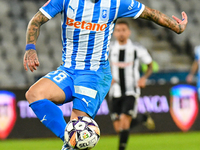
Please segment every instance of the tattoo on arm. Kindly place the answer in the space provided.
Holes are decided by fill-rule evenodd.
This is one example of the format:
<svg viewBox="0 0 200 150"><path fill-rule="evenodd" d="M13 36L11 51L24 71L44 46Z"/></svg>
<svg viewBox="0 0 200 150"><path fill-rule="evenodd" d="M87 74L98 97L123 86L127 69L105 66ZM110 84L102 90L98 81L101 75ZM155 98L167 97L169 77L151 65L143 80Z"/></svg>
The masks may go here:
<svg viewBox="0 0 200 150"><path fill-rule="evenodd" d="M49 19L45 16L39 11L40 12L37 12L33 18L31 20L28 25L26 39L26 43L29 44L36 44L37 39L39 35L40 30L40 26L48 21Z"/></svg>
<svg viewBox="0 0 200 150"><path fill-rule="evenodd" d="M33 61L37 59L34 55L38 56L37 55L35 50L28 50L30 51L26 51L25 60L33 59L34 57L34 60ZM32 59L32 57L33 57L33 58Z"/></svg>
<svg viewBox="0 0 200 150"><path fill-rule="evenodd" d="M140 18L141 18L145 19L150 20L160 25L168 28L176 32L176 33L180 33L182 30L181 25L179 25L176 21L164 14L157 10L149 8L150 7L145 6L145 10L143 12L140 16Z"/></svg>

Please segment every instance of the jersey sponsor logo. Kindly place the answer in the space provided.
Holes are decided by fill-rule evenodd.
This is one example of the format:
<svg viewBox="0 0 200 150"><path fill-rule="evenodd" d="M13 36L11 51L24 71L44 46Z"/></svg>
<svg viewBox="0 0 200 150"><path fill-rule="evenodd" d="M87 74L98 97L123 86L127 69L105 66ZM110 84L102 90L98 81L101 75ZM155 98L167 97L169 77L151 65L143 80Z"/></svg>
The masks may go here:
<svg viewBox="0 0 200 150"><path fill-rule="evenodd" d="M115 66L119 67L120 68L125 68L129 66L133 66L134 62L112 62L112 65Z"/></svg>
<svg viewBox="0 0 200 150"><path fill-rule="evenodd" d="M95 99L97 92L96 90L82 86L74 86L75 90L75 93L87 96Z"/></svg>
<svg viewBox="0 0 200 150"><path fill-rule="evenodd" d="M67 18L66 25L74 27L78 29L83 29L93 31L105 31L105 29L107 26L107 24L102 24L94 23L83 21L79 22L81 21L75 21L75 20L68 17Z"/></svg>
<svg viewBox="0 0 200 150"><path fill-rule="evenodd" d="M190 129L194 123L197 117L198 113L198 103L197 96L196 87L189 85L179 85L172 87L170 93L170 112L173 119L175 123L182 131L186 131Z"/></svg>
<svg viewBox="0 0 200 150"><path fill-rule="evenodd" d="M101 11L100 15L100 19L104 21L106 21L108 19L109 15L109 8L103 7L102 6L100 13Z"/></svg>
<svg viewBox="0 0 200 150"><path fill-rule="evenodd" d="M15 124L17 116L16 111L16 98L14 94L14 93L7 91L0 91L0 139L5 139L9 135L13 128Z"/></svg>

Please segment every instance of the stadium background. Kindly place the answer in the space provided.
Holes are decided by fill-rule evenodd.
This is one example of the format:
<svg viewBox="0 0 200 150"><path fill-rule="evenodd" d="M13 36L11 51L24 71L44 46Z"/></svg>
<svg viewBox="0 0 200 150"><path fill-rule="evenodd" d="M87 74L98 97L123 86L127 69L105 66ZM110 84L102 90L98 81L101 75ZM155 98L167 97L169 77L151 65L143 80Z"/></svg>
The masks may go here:
<svg viewBox="0 0 200 150"><path fill-rule="evenodd" d="M131 26L131 39L139 42L147 47L153 58L159 64L159 71L154 73L149 79L147 88L142 91L141 101L145 101L143 97L149 97L149 105L144 105L144 108L150 112L156 124L156 129L153 131L149 131L143 126L137 126L131 131L136 134L144 133L151 134L167 132L182 132L181 128L177 126L177 122L175 122L170 112L173 105L169 98L174 96L170 94L171 87L182 84L186 85L185 80L193 60L193 50L196 45L199 45L200 33L199 27L200 23L200 4L198 0L138 0L141 2L150 7L157 9L170 16L174 15L180 18L183 10L188 14L189 22L186 31L182 34L178 35L153 23L141 19L133 20L129 18L127 20ZM49 137L56 137L41 124L38 119L34 118L32 113L28 109L28 105L25 101L24 93L33 82L43 75L59 66L61 62L61 52L60 29L60 15L57 16L42 27L37 45L37 50L41 66L33 73L24 71L22 63L25 45L25 39L26 29L28 22L32 17L45 2L47 0L0 0L0 90L13 92L15 96L14 101L16 110L16 122L13 121L13 127L9 124L10 131L5 138L8 139L17 139ZM101 129L102 135L113 135L114 133L107 109L107 105L104 105L96 119ZM5 107L7 103L0 100L0 136L3 134L2 129L5 125L4 120L12 119L6 112ZM198 132L200 129L200 117L198 114L187 131L188 132L194 131ZM163 100L167 100L167 105L163 111L161 106ZM21 116L21 111L25 111L24 114L26 117ZM109 99L107 96L107 103L109 106ZM195 78L193 84L195 86L196 80ZM198 111L199 102L198 103L196 108ZM153 104L154 99L157 103ZM195 91L190 94L196 94ZM142 104L140 113L142 113ZM194 114L199 113L197 110ZM65 119L69 119L67 115ZM188 110L191 111L192 107Z"/></svg>

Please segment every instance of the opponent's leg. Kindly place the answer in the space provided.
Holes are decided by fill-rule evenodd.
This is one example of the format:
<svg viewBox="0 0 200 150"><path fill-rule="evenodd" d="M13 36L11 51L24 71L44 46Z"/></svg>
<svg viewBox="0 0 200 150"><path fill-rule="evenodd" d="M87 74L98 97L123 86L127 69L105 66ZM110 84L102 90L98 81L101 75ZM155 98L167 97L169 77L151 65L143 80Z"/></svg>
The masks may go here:
<svg viewBox="0 0 200 150"><path fill-rule="evenodd" d="M57 136L63 140L64 140L64 132L66 125L67 125L65 120L64 119L62 111L58 107L56 104L60 104L64 102L66 99L65 92L57 85L52 81L51 80L46 78L42 78L37 82L27 91L26 96L27 99L30 104L30 106L36 115L44 125L48 128ZM70 91L69 94L70 96Z"/></svg>
<svg viewBox="0 0 200 150"><path fill-rule="evenodd" d="M155 123L153 119L150 114L151 113L145 112L147 113L141 114L135 118L132 119L131 123L130 128L132 128L140 124L143 124L146 128L150 130L154 130L155 128Z"/></svg>
<svg viewBox="0 0 200 150"><path fill-rule="evenodd" d="M129 135L129 131L132 118L130 115L122 114L120 116L120 127L121 129L119 133L120 140L119 143L120 141L119 146L119 150L125 150L128 140Z"/></svg>
<svg viewBox="0 0 200 150"><path fill-rule="evenodd" d="M120 128L120 121L119 120L115 120L114 122L113 120L113 126L116 133L119 133L121 129Z"/></svg>
<svg viewBox="0 0 200 150"><path fill-rule="evenodd" d="M134 128L136 126L140 124L144 124L146 127L147 115L146 114L142 114L138 116L137 117L132 119L131 123L130 128Z"/></svg>
<svg viewBox="0 0 200 150"><path fill-rule="evenodd" d="M122 106L121 104L122 109L119 121L120 121L120 127L121 129L119 135L120 138L119 143L120 141L119 146L119 150L125 150L126 148L126 147L128 140L130 132L130 128L131 122L133 117L136 117L137 112L135 111L137 110L136 107L136 98L132 96L126 96L122 97Z"/></svg>
<svg viewBox="0 0 200 150"><path fill-rule="evenodd" d="M121 130L119 116L120 118L119 114L121 114L121 110L122 100L124 100L120 97L121 98L115 98L113 97L111 101L111 121L112 119L114 129L116 133L119 133Z"/></svg>

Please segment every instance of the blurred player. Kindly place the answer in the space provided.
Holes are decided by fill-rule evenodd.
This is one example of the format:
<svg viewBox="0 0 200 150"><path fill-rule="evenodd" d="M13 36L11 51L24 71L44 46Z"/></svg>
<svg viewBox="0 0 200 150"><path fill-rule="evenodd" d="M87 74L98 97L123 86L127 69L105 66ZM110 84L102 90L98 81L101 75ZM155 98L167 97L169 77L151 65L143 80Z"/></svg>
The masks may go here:
<svg viewBox="0 0 200 150"><path fill-rule="evenodd" d="M49 0L30 21L28 25L26 37L26 51L24 57L24 68L33 72L39 66L39 62L35 45L39 36L40 28L42 25L58 14L61 14L62 38L62 43L63 47L62 52L62 58L63 64L56 69L58 70L50 72L30 87L30 88L26 93L26 98L30 104L30 106L34 112L44 125L52 131L55 135L64 140L64 131L66 124L61 111L56 105L73 101L73 109L71 115L71 119L80 116L89 116L94 118L100 106L110 87L111 81L112 79L108 60L110 39L113 31L115 21L119 18L126 17L131 17L135 19L139 17L153 21L160 25L170 29L179 34L185 30L187 23L187 16L185 12L182 12L182 20L179 19L173 16L174 20L171 18L156 10L150 8L134 0ZM68 145L64 144L63 149Z"/></svg>
<svg viewBox="0 0 200 150"><path fill-rule="evenodd" d="M200 45L198 46L196 46L194 50L195 56L195 58L191 67L190 73L188 75L186 79L186 80L188 83L192 83L194 76L196 73L197 71L197 86L198 98L200 102L200 63L199 65L200 61Z"/></svg>
<svg viewBox="0 0 200 150"><path fill-rule="evenodd" d="M140 87L143 88L146 86L146 82L147 78L151 75L152 71L152 59L148 52L146 48L141 45L137 43L133 43L129 38L131 33L128 23L124 21L118 21L115 26L114 32L114 36L116 39L115 43L110 45L110 60L112 76L113 76L112 83L112 89L113 93L112 104L111 117L115 131L119 134L119 150L125 150L128 139L130 130L130 126L133 118L136 119L137 113L137 100L140 95ZM140 78L139 69L139 63L141 62L147 64L148 68L145 74ZM152 122L153 129L155 127L154 122ZM147 121L147 116L146 118L142 121ZM134 119L134 124L137 123Z"/></svg>

